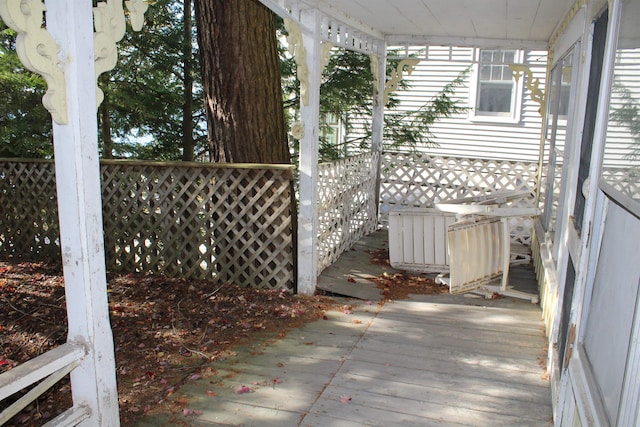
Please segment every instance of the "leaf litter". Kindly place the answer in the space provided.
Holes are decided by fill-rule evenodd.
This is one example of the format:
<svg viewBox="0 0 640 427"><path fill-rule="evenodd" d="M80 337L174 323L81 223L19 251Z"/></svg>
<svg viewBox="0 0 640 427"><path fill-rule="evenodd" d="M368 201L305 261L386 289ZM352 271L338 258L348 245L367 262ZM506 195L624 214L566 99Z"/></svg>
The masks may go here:
<svg viewBox="0 0 640 427"><path fill-rule="evenodd" d="M450 288L446 285L436 283L435 279L425 274L401 272L401 271L390 269L389 273L386 271L371 280L376 283L376 287L382 290L383 300L388 301L407 299L410 294L419 294L428 295L448 293ZM368 251L370 258L370 262L375 265L380 265L389 266L389 254L388 249L380 249L376 250Z"/></svg>
<svg viewBox="0 0 640 427"><path fill-rule="evenodd" d="M121 425L130 425L147 412L151 411L188 381L200 380L207 363L232 354L234 345L253 340L267 340L275 334L280 335L305 323L323 318L324 312L332 307L333 301L328 297L295 295L284 290L259 290L201 280L171 279L161 276L129 274L108 276L109 312L114 338ZM60 266L38 263L0 261L0 374L65 342L67 333L64 283ZM67 377L9 421L5 426L40 426L71 406L70 384ZM25 391L0 402L0 411L23 395ZM185 401L182 412L188 416L198 416L197 411L190 409ZM274 377L268 384L273 387L283 380ZM251 388L243 386L235 392L250 392ZM208 396L216 396L213 390Z"/></svg>

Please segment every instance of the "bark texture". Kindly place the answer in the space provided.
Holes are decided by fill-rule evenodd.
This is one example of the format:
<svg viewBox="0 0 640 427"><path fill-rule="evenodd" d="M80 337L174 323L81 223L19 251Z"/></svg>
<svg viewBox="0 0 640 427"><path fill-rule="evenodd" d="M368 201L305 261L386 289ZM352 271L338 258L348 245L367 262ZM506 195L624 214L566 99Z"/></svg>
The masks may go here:
<svg viewBox="0 0 640 427"><path fill-rule="evenodd" d="M283 108L279 57L277 49L275 18L272 12L256 0L195 0L196 23L201 60L202 77L208 125L208 135L211 160L215 162L290 163Z"/></svg>
<svg viewBox="0 0 640 427"><path fill-rule="evenodd" d="M193 84L192 67L193 63L192 30L192 0L184 0L184 9L183 7L184 21L183 60L184 67L183 72L184 91L182 129L183 161L194 161L194 155L193 118Z"/></svg>

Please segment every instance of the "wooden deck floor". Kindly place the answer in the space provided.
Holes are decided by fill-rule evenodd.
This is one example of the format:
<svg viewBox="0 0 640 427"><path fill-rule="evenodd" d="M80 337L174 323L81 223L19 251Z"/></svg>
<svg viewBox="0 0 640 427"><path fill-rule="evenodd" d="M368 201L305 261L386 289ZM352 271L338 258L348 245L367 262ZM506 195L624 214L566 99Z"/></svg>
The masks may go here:
<svg viewBox="0 0 640 427"><path fill-rule="evenodd" d="M367 275L379 275L384 267L370 265L367 250L383 246L386 238L377 233L362 241L323 274L322 281L326 284L335 283L334 292L346 284L359 288L365 299L344 299L352 308L350 312L332 311L327 314L328 319L309 324L270 345L254 344L237 350L235 355L213 363L211 375L188 384L171 398L183 400L186 409L196 411L197 415L149 414L138 426L186 425L191 426L314 426L318 427L375 425L380 426L551 426L551 402L549 385L539 361L545 358L543 328L539 306L527 302L506 298L494 300L446 295L418 296L380 306L374 302L377 290L366 282ZM236 394L241 384L250 387L251 393ZM513 276L526 283L527 274ZM355 284L346 280L346 276L358 279Z"/></svg>

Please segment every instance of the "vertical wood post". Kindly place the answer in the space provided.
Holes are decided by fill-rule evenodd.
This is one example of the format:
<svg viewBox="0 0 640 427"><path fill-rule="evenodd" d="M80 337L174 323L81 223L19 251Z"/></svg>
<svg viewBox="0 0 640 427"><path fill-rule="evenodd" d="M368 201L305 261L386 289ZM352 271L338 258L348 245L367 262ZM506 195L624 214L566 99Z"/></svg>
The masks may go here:
<svg viewBox="0 0 640 427"><path fill-rule="evenodd" d="M372 123L372 151L379 154L375 168L376 179L375 190L375 202L376 216L379 216L381 175L382 150L384 135L384 95L386 80L386 42L379 41L376 56L371 56L371 61L377 61L376 69L378 74L374 83Z"/></svg>
<svg viewBox="0 0 640 427"><path fill-rule="evenodd" d="M56 179L60 227L60 238L65 284L69 328L68 341L85 344L88 353L71 375L73 401L75 405L89 407L90 416L80 426L119 426L119 421L113 338L109 318L106 282L98 141L92 2L83 1L49 0L47 4L47 28L60 47L61 65L65 74L68 125L53 124Z"/></svg>
<svg viewBox="0 0 640 427"><path fill-rule="evenodd" d="M308 69L308 103L301 102L300 109L301 120L304 124L304 135L300 142L299 181L300 204L298 218L298 293L312 295L315 291L317 281L318 201L318 143L319 109L321 74L321 65L320 20L316 11L309 10L302 13L302 22L304 27L312 29L310 33L303 31L303 47L306 51L306 58Z"/></svg>

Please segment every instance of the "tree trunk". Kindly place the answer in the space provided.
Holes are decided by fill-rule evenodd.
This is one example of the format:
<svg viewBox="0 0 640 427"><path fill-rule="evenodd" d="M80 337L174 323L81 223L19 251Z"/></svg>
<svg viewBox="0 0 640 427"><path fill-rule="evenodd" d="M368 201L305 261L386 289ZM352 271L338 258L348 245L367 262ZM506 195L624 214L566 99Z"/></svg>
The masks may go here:
<svg viewBox="0 0 640 427"><path fill-rule="evenodd" d="M280 75L280 65L277 46L275 18L272 12L256 0L195 0L196 21L201 60L202 78L207 116L210 157L213 162L290 163L285 124Z"/></svg>
<svg viewBox="0 0 640 427"><path fill-rule="evenodd" d="M184 0L183 14L184 24L183 57L183 75L184 93L183 106L182 129L183 161L194 161L193 117L193 78L192 73L193 63L192 32L192 0Z"/></svg>
<svg viewBox="0 0 640 427"><path fill-rule="evenodd" d="M108 93L105 90L103 101L99 107L99 114L100 134L102 142L102 158L107 159L113 158L113 142L111 132L110 112L109 97Z"/></svg>
<svg viewBox="0 0 640 427"><path fill-rule="evenodd" d="M202 74L202 80L208 127L208 141L211 160L215 162L238 163L290 163L290 157L285 124L275 18L272 12L256 0L194 0L196 22ZM246 269L252 266L238 264L239 247L243 247L242 240L225 234L222 228L213 234L217 246L216 255L223 260L237 260L230 268L232 277L239 269ZM264 225L254 224L246 227L241 233L255 233ZM229 196L229 202L234 203L243 196L239 187L236 195ZM255 249L269 244L268 236L265 242L254 241ZM214 213L212 221L223 224L225 220ZM291 215L295 222L295 204L292 196ZM291 195L295 194L292 180ZM295 254L295 241L292 250Z"/></svg>

